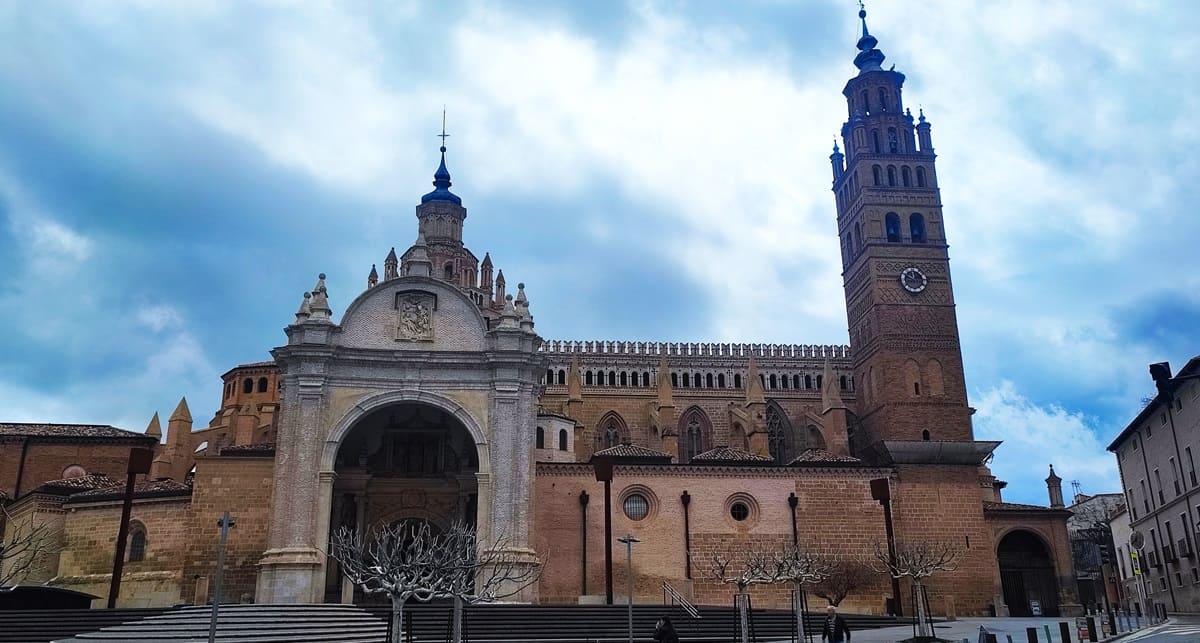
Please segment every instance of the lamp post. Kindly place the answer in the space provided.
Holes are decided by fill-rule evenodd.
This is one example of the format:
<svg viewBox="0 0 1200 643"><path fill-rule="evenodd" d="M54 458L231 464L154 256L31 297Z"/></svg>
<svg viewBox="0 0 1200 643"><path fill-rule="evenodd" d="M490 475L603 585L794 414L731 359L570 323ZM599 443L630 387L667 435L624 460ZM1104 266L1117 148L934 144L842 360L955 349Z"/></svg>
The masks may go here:
<svg viewBox="0 0 1200 643"><path fill-rule="evenodd" d="M632 564L632 544L641 542L630 534L628 534L618 540L627 546L627 578L628 594L627 598L628 614L628 639L629 643L633 643L633 587Z"/></svg>

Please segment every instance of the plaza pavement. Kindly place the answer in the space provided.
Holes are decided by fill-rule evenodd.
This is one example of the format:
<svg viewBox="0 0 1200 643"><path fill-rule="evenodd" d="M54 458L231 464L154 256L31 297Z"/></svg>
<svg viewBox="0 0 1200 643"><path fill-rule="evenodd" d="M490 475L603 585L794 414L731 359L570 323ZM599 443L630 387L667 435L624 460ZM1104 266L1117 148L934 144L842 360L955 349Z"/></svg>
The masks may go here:
<svg viewBox="0 0 1200 643"><path fill-rule="evenodd" d="M1014 643L1027 643L1026 628L1037 627L1039 643L1062 643L1059 633L1059 622L1066 621L1071 627L1071 643L1078 643L1077 632L1074 628L1075 623L1074 618L964 618L955 621L935 622L935 633L938 637L959 643L965 638L971 643L978 643L981 626L986 628L989 633L996 634L999 643L1007 643L1009 635ZM852 631L851 643L892 643L913 637L913 632L911 624L897 627ZM1128 635L1123 633L1118 635L1099 639L1103 641L1117 641ZM1046 638L1045 626L1049 626L1052 637L1048 642ZM819 635L813 639L819 643ZM788 639L780 639L780 643Z"/></svg>

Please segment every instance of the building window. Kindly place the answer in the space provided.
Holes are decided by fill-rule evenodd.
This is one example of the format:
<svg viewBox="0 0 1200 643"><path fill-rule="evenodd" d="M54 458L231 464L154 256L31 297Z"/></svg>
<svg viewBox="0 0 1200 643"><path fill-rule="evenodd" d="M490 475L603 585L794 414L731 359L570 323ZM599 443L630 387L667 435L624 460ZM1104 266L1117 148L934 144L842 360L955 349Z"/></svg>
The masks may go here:
<svg viewBox="0 0 1200 643"><path fill-rule="evenodd" d="M452 281L453 277L453 266L450 262L444 265L444 280L448 281Z"/></svg>
<svg viewBox="0 0 1200 643"><path fill-rule="evenodd" d="M848 389L848 383L846 375L840 375L840 389L844 391Z"/></svg>
<svg viewBox="0 0 1200 643"><path fill-rule="evenodd" d="M642 386L646 387L650 387L650 376L649 372L643 372L642 377Z"/></svg>
<svg viewBox="0 0 1200 643"><path fill-rule="evenodd" d="M713 374L709 373L706 376L706 388L714 388L714 379Z"/></svg>
<svg viewBox="0 0 1200 643"><path fill-rule="evenodd" d="M649 513L649 502L645 496L640 493L633 493L626 496L622 504L622 507L625 514L630 520L637 521L645 519Z"/></svg>
<svg viewBox="0 0 1200 643"><path fill-rule="evenodd" d="M627 372L622 371L619 377L621 386L628 386L628 376Z"/></svg>
<svg viewBox="0 0 1200 643"><path fill-rule="evenodd" d="M899 152L899 143L897 134L897 130L893 127L888 127L888 134L889 152L894 154Z"/></svg>
<svg viewBox="0 0 1200 643"><path fill-rule="evenodd" d="M877 129L871 131L872 143L873 152L877 154L881 153L881 148L879 132Z"/></svg>
<svg viewBox="0 0 1200 643"><path fill-rule="evenodd" d="M593 385L593 373L590 371L585 371L585 383L588 387Z"/></svg>
<svg viewBox="0 0 1200 643"><path fill-rule="evenodd" d="M146 548L146 535L144 527L136 524L131 533L129 543L129 553L128 562L134 562L144 561Z"/></svg>
<svg viewBox="0 0 1200 643"><path fill-rule="evenodd" d="M245 378L243 382L243 393L252 393L254 384L253 380L250 378Z"/></svg>
<svg viewBox="0 0 1200 643"><path fill-rule="evenodd" d="M873 184L876 186L882 186L882 170L881 166L877 165L873 165L872 168Z"/></svg>
<svg viewBox="0 0 1200 643"><path fill-rule="evenodd" d="M925 441L930 441L931 439L931 435L929 430L927 429L926 429L922 431L922 440Z"/></svg>
<svg viewBox="0 0 1200 643"><path fill-rule="evenodd" d="M804 388L811 390L813 387L812 376L807 374L804 377Z"/></svg>
<svg viewBox="0 0 1200 643"><path fill-rule="evenodd" d="M878 88L878 94L880 111L886 112L888 108L887 103L887 92L882 88Z"/></svg>
<svg viewBox="0 0 1200 643"><path fill-rule="evenodd" d="M540 449L544 449L544 430L541 426L536 428L535 448Z"/></svg>
<svg viewBox="0 0 1200 643"><path fill-rule="evenodd" d="M901 242L901 233L900 220L898 214L894 212L890 212L885 215L885 226L887 241L892 243Z"/></svg>
<svg viewBox="0 0 1200 643"><path fill-rule="evenodd" d="M774 373L769 376L769 389L773 390L777 388L777 377Z"/></svg>
<svg viewBox="0 0 1200 643"><path fill-rule="evenodd" d="M733 519L740 522L746 520L750 514L750 509L744 502L738 501L732 504L730 508L730 514Z"/></svg>
<svg viewBox="0 0 1200 643"><path fill-rule="evenodd" d="M901 171L902 185L905 187L911 187L911 170L909 166L902 166Z"/></svg>
<svg viewBox="0 0 1200 643"><path fill-rule="evenodd" d="M896 170L895 166L888 166L887 171L887 179L889 187L895 187L897 183Z"/></svg>
<svg viewBox="0 0 1200 643"><path fill-rule="evenodd" d="M916 169L916 179L917 187L922 188L926 187L926 177L925 172L923 167L919 166Z"/></svg>
<svg viewBox="0 0 1200 643"><path fill-rule="evenodd" d="M61 475L61 479L68 479L82 477L87 475L86 469L79 465L70 465L64 469Z"/></svg>
<svg viewBox="0 0 1200 643"><path fill-rule="evenodd" d="M566 381L566 375L565 370L560 369L557 374L557 385L565 385Z"/></svg>
<svg viewBox="0 0 1200 643"><path fill-rule="evenodd" d="M266 377L262 377L258 380L257 389L259 393L266 393L268 390L268 380Z"/></svg>
<svg viewBox="0 0 1200 643"><path fill-rule="evenodd" d="M718 388L726 388L726 380L724 374L717 374L717 380Z"/></svg>
<svg viewBox="0 0 1200 643"><path fill-rule="evenodd" d="M914 243L926 243L926 231L924 217L919 213L912 213L910 216L910 229L911 241Z"/></svg>
<svg viewBox="0 0 1200 643"><path fill-rule="evenodd" d="M870 110L869 104L868 93L865 89L860 93L861 104L860 108L864 115L869 114Z"/></svg>
<svg viewBox="0 0 1200 643"><path fill-rule="evenodd" d="M740 374L734 374L734 387L739 389L742 388L742 378Z"/></svg>
<svg viewBox="0 0 1200 643"><path fill-rule="evenodd" d="M558 450L562 451L566 451L568 448L568 434L566 429L560 429L558 435Z"/></svg>
<svg viewBox="0 0 1200 643"><path fill-rule="evenodd" d="M609 371L608 376L608 386L616 386L616 375L614 371Z"/></svg>

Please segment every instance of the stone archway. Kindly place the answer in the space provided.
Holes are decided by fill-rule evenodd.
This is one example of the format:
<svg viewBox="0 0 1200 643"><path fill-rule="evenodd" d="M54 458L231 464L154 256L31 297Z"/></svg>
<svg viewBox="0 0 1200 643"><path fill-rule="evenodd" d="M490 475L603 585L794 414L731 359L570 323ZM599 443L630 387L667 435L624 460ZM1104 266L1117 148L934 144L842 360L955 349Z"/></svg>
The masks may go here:
<svg viewBox="0 0 1200 643"><path fill-rule="evenodd" d="M1010 616L1032 616L1036 605L1042 616L1059 616L1059 589L1056 577L1055 562L1049 548L1041 537L1034 532L1023 529L1016 529L1004 535L997 547L997 558L999 563L1004 600L1008 607Z"/></svg>

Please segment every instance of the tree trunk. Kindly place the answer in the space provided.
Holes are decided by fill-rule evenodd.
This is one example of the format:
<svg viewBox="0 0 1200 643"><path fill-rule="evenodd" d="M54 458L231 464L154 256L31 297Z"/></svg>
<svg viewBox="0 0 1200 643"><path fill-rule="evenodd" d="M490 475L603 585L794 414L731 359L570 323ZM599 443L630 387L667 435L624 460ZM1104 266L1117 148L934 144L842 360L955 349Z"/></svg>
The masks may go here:
<svg viewBox="0 0 1200 643"><path fill-rule="evenodd" d="M463 601L461 597L455 596L453 604L453 612L452 639L453 643L463 643Z"/></svg>
<svg viewBox="0 0 1200 643"><path fill-rule="evenodd" d="M928 611L927 596L923 584L916 582L913 586L915 608L917 623L918 636L932 636L933 632Z"/></svg>
<svg viewBox="0 0 1200 643"><path fill-rule="evenodd" d="M792 605L796 620L796 639L797 643L805 643L807 640L803 609L804 602L803 598L803 585L797 584L793 586L792 597Z"/></svg>
<svg viewBox="0 0 1200 643"><path fill-rule="evenodd" d="M739 631L741 643L749 643L749 615L748 611L749 601L749 594L743 591L736 594L736 600L738 607Z"/></svg>
<svg viewBox="0 0 1200 643"><path fill-rule="evenodd" d="M400 597L393 595L391 598L392 611L391 612L391 634L390 643L403 643L403 624L402 613L404 601Z"/></svg>

